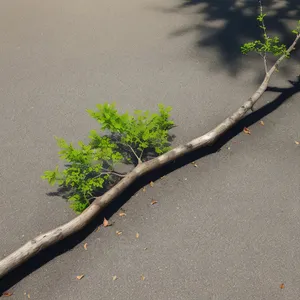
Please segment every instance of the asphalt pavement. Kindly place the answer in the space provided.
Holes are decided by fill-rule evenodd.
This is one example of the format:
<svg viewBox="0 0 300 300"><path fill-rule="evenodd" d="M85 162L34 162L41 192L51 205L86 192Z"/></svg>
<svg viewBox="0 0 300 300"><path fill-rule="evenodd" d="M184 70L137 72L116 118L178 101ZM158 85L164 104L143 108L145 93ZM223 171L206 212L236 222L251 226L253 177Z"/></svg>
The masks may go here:
<svg viewBox="0 0 300 300"><path fill-rule="evenodd" d="M41 255L0 284L1 293L7 289L13 293L10 299L117 300L137 299L180 300L212 300L238 299L291 300L300 298L300 184L300 133L300 115L299 86L293 86L287 80L296 80L297 65L293 59L277 74L270 84L273 88L264 95L254 114L248 117L228 134L212 150L198 152L139 182L120 198L114 206L104 214L113 225L109 227L96 229L103 217L78 236ZM169 0L96 1L92 0L14 1L2 0L0 14L0 239L0 259L4 257L38 234L56 227L74 218L75 214L61 197L48 195L56 190L40 179L44 170L53 168L58 162L57 149L54 136L63 137L69 141L85 139L89 131L98 127L84 110L94 108L97 103L115 102L120 110L131 112L135 109L155 110L159 102L173 107L172 116L177 126L172 132L177 136L172 145L178 145L202 134L214 127L243 103L255 90L261 77L262 65L259 57L242 57L237 50L219 46L228 40L233 43L230 32L209 36L226 26L226 18L208 19L209 5L206 1L196 1L197 5L180 8L180 2ZM230 30L241 30L238 36L243 37L244 26L235 25ZM220 1L212 1L211 8L214 12ZM242 127L249 127L251 135L243 133ZM121 207L125 210L126 216L118 216ZM151 180L155 181L153 187L147 184Z"/></svg>

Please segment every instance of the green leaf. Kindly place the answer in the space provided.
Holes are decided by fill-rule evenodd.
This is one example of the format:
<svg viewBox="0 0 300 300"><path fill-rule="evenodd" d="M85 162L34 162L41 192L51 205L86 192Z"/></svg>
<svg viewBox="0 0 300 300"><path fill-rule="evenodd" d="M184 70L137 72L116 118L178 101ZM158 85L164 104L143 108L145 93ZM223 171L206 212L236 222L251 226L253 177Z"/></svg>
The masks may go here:
<svg viewBox="0 0 300 300"><path fill-rule="evenodd" d="M141 156L147 152L147 150L160 154L169 150L168 133L170 129L174 126L174 122L170 118L171 107L166 107L160 103L158 107L158 113L150 114L148 111L136 110L132 116L127 113L121 114L116 110L115 104L104 103L96 106L97 110L87 110L90 116L96 120L100 125L100 129L109 132L109 136L92 129L89 134L89 143L85 144L83 141L79 141L77 147L67 143L63 138L55 138L60 149L59 154L61 159L67 162L66 167L62 172L58 172L58 167L53 171L45 171L42 178L48 180L49 184L53 185L56 183L64 187L69 191L67 196L72 208L77 212L81 212L88 207L91 199L99 193L106 183L113 184L116 182L116 176L108 173L113 170L115 164L121 162L127 163L136 161L136 155ZM128 152L123 152L125 148Z"/></svg>
<svg viewBox="0 0 300 300"><path fill-rule="evenodd" d="M59 174L60 176L58 169L58 165L55 170L52 171L50 170L44 172L44 175L41 176L42 179L47 180L48 180L49 184L53 186L58 180L59 182L57 183L61 183L62 181L63 180L59 178Z"/></svg>
<svg viewBox="0 0 300 300"><path fill-rule="evenodd" d="M266 57L266 54L271 54L275 56L280 56L284 55L289 58L286 45L280 42L279 38L276 36L271 38L266 34L267 29L264 23L264 19L266 15L267 14L260 13L257 18L258 22L259 22L259 26L262 30L262 40L258 40L250 42L248 42L241 46L241 52L246 55L250 52L254 52ZM298 27L297 25L297 29L292 31L293 33L298 34Z"/></svg>

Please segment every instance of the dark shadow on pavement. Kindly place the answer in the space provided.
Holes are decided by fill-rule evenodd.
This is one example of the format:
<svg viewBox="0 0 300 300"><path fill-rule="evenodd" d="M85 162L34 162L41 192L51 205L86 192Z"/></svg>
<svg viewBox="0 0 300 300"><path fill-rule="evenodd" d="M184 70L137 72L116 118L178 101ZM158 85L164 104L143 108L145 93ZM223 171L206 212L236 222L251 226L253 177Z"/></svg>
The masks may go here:
<svg viewBox="0 0 300 300"><path fill-rule="evenodd" d="M183 27L172 32L170 36L180 36L194 31L197 35L195 45L201 56L201 49L206 48L210 51L214 50L217 60L216 68L225 68L231 76L236 76L242 68L242 55L239 49L243 43L261 39L261 30L256 19L259 11L258 6L258 0L249 0L245 1L239 0L182 0L182 3L174 8L169 10L170 13L177 13L184 12L186 9L193 10L191 21L192 25ZM292 42L295 36L291 31L290 25L295 29L300 18L300 0L294 0L280 1L272 0L262 0L264 11L267 15L265 21L267 27L268 33L271 37L276 35L280 37L281 42L289 46ZM300 54L292 53L292 59L300 60ZM254 58L260 60L259 56L254 54ZM165 9L161 10L165 12L169 11ZM288 68L283 71L288 72Z"/></svg>
<svg viewBox="0 0 300 300"><path fill-rule="evenodd" d="M274 92L279 92L280 94L275 100L267 104L261 108L245 117L235 126L221 137L214 145L193 152L171 163L160 169L146 175L139 179L120 196L102 213L82 230L70 237L47 249L42 251L24 264L13 271L0 280L0 296L4 292L10 289L17 283L30 274L56 257L72 249L79 244L102 224L104 217L108 219L114 214L137 192L151 181L155 181L164 176L194 161L211 154L220 151L223 146L241 132L244 127L248 127L257 122L264 117L268 115L278 108L291 97L300 91L300 79L294 82L290 80L291 87L282 89L270 87L268 90Z"/></svg>

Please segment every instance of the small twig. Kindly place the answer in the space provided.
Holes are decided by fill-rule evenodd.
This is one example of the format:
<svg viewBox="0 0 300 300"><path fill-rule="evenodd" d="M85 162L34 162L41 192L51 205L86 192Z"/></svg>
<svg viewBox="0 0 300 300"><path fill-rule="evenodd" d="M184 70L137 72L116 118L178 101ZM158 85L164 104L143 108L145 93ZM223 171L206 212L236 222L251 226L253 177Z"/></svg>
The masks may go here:
<svg viewBox="0 0 300 300"><path fill-rule="evenodd" d="M265 40L265 42L267 41L268 37L265 24L264 22L264 18L262 18L261 21L261 25L262 25L261 27L263 31L263 36ZM263 55L261 53L262 59L263 57L265 71L266 75L268 73L267 56L267 52L265 51ZM263 14L263 9L262 2L263 1L259 0L259 4L261 17Z"/></svg>
<svg viewBox="0 0 300 300"><path fill-rule="evenodd" d="M105 172L100 173L103 174L112 174L120 177L124 177L128 174L126 173L122 173L114 171L110 171L108 170Z"/></svg>
<svg viewBox="0 0 300 300"><path fill-rule="evenodd" d="M141 152L140 157L139 155L140 160L142 160L142 156L144 151L144 148Z"/></svg>
<svg viewBox="0 0 300 300"><path fill-rule="evenodd" d="M263 56L265 71L266 75L268 72L267 58L267 54L265 53Z"/></svg>
<svg viewBox="0 0 300 300"><path fill-rule="evenodd" d="M94 196L86 200L87 201L90 203L90 201L96 198L96 196Z"/></svg>
<svg viewBox="0 0 300 300"><path fill-rule="evenodd" d="M92 178L97 178L103 175L112 174L123 178L124 177L128 174L126 173L121 173L114 171L104 171L106 172L102 172L94 177Z"/></svg>
<svg viewBox="0 0 300 300"><path fill-rule="evenodd" d="M129 144L126 144L121 142L117 142L117 143L127 147L130 148L131 152L133 153L136 158L138 162L138 164L141 164L142 163L141 159L134 150Z"/></svg>
<svg viewBox="0 0 300 300"><path fill-rule="evenodd" d="M134 155L137 159L138 160L138 164L142 163L141 159L140 158L136 153L132 147L128 144L127 146L129 147Z"/></svg>
<svg viewBox="0 0 300 300"><path fill-rule="evenodd" d="M260 53L259 54L262 58L264 62L265 75L266 74L268 73L267 59L267 55L265 52L264 54Z"/></svg>

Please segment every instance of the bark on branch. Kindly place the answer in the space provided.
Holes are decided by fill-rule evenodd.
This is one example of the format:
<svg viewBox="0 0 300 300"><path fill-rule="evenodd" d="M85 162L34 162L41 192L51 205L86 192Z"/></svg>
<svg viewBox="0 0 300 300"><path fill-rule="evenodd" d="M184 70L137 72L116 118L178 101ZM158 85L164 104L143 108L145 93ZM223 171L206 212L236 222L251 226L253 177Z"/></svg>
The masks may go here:
<svg viewBox="0 0 300 300"><path fill-rule="evenodd" d="M0 278L24 263L29 259L44 249L60 241L77 232L83 228L89 223L107 206L130 185L138 178L149 172L159 168L172 161L195 150L212 144L239 121L240 121L259 99L265 91L272 75L282 61L287 56L283 55L275 63L266 74L264 79L260 86L250 98L235 112L231 116L227 118L215 128L202 136L198 137L184 145L181 145L162 155L146 162L140 163L120 181L112 188L100 197L97 197L91 205L81 214L69 222L46 233L40 235L31 240L4 259L0 261ZM287 51L287 55L294 50L295 46L299 39L300 35L297 35L294 41Z"/></svg>

